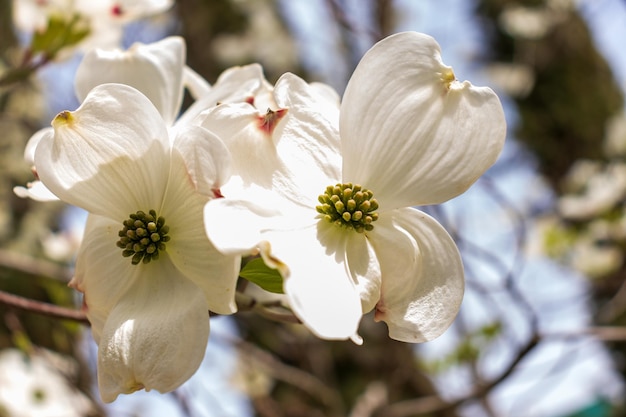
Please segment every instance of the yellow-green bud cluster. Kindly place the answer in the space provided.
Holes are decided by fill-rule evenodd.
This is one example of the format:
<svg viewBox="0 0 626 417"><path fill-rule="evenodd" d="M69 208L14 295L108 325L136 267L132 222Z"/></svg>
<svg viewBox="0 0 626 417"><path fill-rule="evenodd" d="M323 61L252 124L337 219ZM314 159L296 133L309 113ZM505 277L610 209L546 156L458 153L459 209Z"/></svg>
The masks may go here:
<svg viewBox="0 0 626 417"><path fill-rule="evenodd" d="M159 258L159 251L165 251L165 243L170 240L170 236L166 236L169 231L169 226L165 226L165 219L162 217L157 217L156 210L150 210L148 214L142 211L138 211L134 214L130 214L129 218L123 222L124 227L118 232L119 240L116 245L123 250L122 255L125 257L132 257L131 261L134 266L141 262L146 263Z"/></svg>
<svg viewBox="0 0 626 417"><path fill-rule="evenodd" d="M369 190L362 188L361 186L350 183L346 183L327 187L325 192L318 197L318 201L322 204L315 208L328 221L337 225L347 227L355 230L360 233L367 231L371 231L373 227L372 223L378 219L378 213L375 212L379 206L377 200L373 198L373 193Z"/></svg>

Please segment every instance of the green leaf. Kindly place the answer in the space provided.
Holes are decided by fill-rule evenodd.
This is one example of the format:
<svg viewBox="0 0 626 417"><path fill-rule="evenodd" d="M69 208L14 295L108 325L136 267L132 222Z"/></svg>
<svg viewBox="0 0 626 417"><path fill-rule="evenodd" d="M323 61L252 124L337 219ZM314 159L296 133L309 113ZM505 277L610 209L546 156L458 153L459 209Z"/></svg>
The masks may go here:
<svg viewBox="0 0 626 417"><path fill-rule="evenodd" d="M36 31L33 35L30 46L30 49L33 54L37 53L41 53L49 57L53 57L62 49L67 47L74 46L83 40L90 32L88 21L79 15L75 14L70 16L53 15L49 17L46 28L42 31Z"/></svg>
<svg viewBox="0 0 626 417"><path fill-rule="evenodd" d="M283 294L283 279L278 271L267 266L264 262L262 258L255 258L245 264L240 273L241 277L259 286L265 290L274 293Z"/></svg>

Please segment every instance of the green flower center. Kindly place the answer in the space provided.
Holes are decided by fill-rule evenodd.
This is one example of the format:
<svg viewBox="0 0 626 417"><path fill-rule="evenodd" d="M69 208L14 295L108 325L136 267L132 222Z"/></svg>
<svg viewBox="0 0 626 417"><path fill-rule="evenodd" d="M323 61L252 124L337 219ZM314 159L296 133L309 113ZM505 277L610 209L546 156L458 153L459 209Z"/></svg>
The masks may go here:
<svg viewBox="0 0 626 417"><path fill-rule="evenodd" d="M353 229L360 233L373 230L372 223L378 219L378 213L375 212L379 206L371 191L363 188L359 185L355 185L351 183L346 183L327 187L324 193L319 196L318 200L321 204L315 208L326 220L337 225Z"/></svg>
<svg viewBox="0 0 626 417"><path fill-rule="evenodd" d="M138 211L134 214L130 214L129 218L123 222L124 227L118 232L119 240L116 245L123 250L122 255L125 257L132 257L131 261L134 266L141 262L146 263L159 258L159 251L164 251L166 247L165 243L171 239L167 234L170 227L165 225L165 219L162 217L157 217L156 210L150 210L148 214L142 211Z"/></svg>

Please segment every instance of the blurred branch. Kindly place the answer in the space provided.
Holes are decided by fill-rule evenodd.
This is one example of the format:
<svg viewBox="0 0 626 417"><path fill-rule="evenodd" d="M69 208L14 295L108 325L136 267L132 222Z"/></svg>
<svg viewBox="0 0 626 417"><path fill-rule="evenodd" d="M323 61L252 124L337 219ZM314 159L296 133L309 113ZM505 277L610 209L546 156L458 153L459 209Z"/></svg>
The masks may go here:
<svg viewBox="0 0 626 417"><path fill-rule="evenodd" d="M89 324L84 312L47 303L30 299L5 292L0 290L0 303L12 307L22 310L31 312L56 318L71 320L85 324Z"/></svg>
<svg viewBox="0 0 626 417"><path fill-rule="evenodd" d="M50 278L65 283L69 282L73 274L69 268L47 261L23 254L0 249L0 267L11 269L17 271L33 276L40 276Z"/></svg>
<svg viewBox="0 0 626 417"><path fill-rule="evenodd" d="M236 292L236 301L239 312L246 311L252 311L270 320L278 322L298 324L302 322L289 310L284 307L280 301L276 301L260 302L254 298L240 292Z"/></svg>
<svg viewBox="0 0 626 417"><path fill-rule="evenodd" d="M393 417L406 417L418 415L427 414L449 409L453 409L469 401L480 399L484 397L495 387L511 375L518 365L537 345L540 339L535 335L529 339L527 343L518 352L516 356L505 370L497 377L486 383L478 384L469 394L451 402L447 402L436 396L425 397L402 401L387 406L378 410L376 416Z"/></svg>
<svg viewBox="0 0 626 417"><path fill-rule="evenodd" d="M267 374L276 379L298 388L328 407L333 411L332 415L341 415L344 408L342 399L336 391L329 387L321 380L311 374L300 369L286 364L270 353L257 347L253 344L243 340L239 340L233 343L240 351L256 362L261 365Z"/></svg>

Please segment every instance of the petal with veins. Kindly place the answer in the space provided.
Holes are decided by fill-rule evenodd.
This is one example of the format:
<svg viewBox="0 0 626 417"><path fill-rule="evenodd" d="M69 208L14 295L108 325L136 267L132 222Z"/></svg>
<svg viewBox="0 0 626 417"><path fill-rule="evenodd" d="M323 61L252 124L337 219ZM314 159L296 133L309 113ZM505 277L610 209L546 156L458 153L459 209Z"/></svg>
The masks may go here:
<svg viewBox="0 0 626 417"><path fill-rule="evenodd" d="M356 334L363 313L359 288L350 273L346 258L347 246L350 242L350 235L330 223L318 222L317 226L313 225L302 229L285 232L270 233L266 235L271 243L271 255L289 268L290 274L284 279L284 290L289 299L290 306L294 312L314 334L321 338L345 340L351 338L356 341L361 339ZM368 253L360 253L366 257Z"/></svg>
<svg viewBox="0 0 626 417"><path fill-rule="evenodd" d="M98 383L103 400L111 403L120 393L130 393L143 388L147 390L155 389L162 393L174 390L195 373L203 358L209 334L208 308L203 295L196 287L175 269L165 254L164 259L144 265L148 270L129 289L114 307L106 321L99 343L98 368Z"/></svg>
<svg viewBox="0 0 626 417"><path fill-rule="evenodd" d="M178 114L183 99L183 72L186 54L184 40L179 37L168 37L158 42L147 44L135 43L126 51L95 49L86 53L77 70L75 81L75 89L78 99L82 102L93 88L101 84L110 83L117 83L124 84L134 87L148 97L161 114L165 122L169 126L173 124Z"/></svg>
<svg viewBox="0 0 626 417"><path fill-rule="evenodd" d="M166 245L166 252L173 263L180 272L200 288L204 294L207 303L210 310L220 314L230 314L236 312L235 297L235 287L241 260L239 256L234 255L228 256L223 255L216 250L210 242L201 224L204 206L209 197L198 194L191 183L181 156L175 150L172 155L172 170L169 181L168 188L160 213L166 220L166 224L170 226L169 234L172 238Z"/></svg>
<svg viewBox="0 0 626 417"><path fill-rule="evenodd" d="M259 113L255 108L245 103L225 104L213 108L204 113L201 126L212 132L224 141L232 156L232 173L242 178L245 184L255 183L266 188L271 188L272 178L276 170L280 169L280 162L277 158L275 146L271 135L259 128Z"/></svg>
<svg viewBox="0 0 626 417"><path fill-rule="evenodd" d="M35 152L35 161L39 177L50 190L61 199L91 212L122 220L137 210L157 207L162 199L169 172L169 140L167 130L159 114L147 98L131 87L120 84L105 84L94 88L83 104L74 112L63 112L56 117L54 122L55 132L53 136L44 135Z"/></svg>
<svg viewBox="0 0 626 417"><path fill-rule="evenodd" d="M372 190L384 210L410 206L441 203L463 192L496 161L503 146L506 128L503 110L499 100L491 88L475 87L468 82L456 82L451 68L441 62L439 45L429 36L412 32L393 35L376 44L362 59L351 78L343 97L340 120L343 158L343 181L361 183Z"/></svg>
<svg viewBox="0 0 626 417"><path fill-rule="evenodd" d="M135 282L141 279L141 274L145 272L144 265L132 265L130 259L123 257L121 249L116 246L119 231L122 227L121 221L117 222L104 217L90 214L87 219L84 235L77 257L75 275L69 285L86 294L87 316L91 322L94 339L98 342L105 321L113 307Z"/></svg>
<svg viewBox="0 0 626 417"><path fill-rule="evenodd" d="M222 185L226 183L230 175L231 155L222 141L209 131L201 127L195 126L184 126L178 131L173 143L174 153L172 158L179 158L175 155L180 155L181 161L174 162L186 167L186 173L190 178L196 192L209 197L214 197Z"/></svg>
<svg viewBox="0 0 626 417"><path fill-rule="evenodd" d="M389 212L387 216L380 218L371 234L371 241L381 266L382 274L382 282L381 299L378 304L375 319L387 322L390 337L397 340L414 343L428 341L437 337L448 328L458 313L464 292L464 278L463 267L459 252L453 240L445 230L436 220L422 212L411 208L405 208Z"/></svg>

